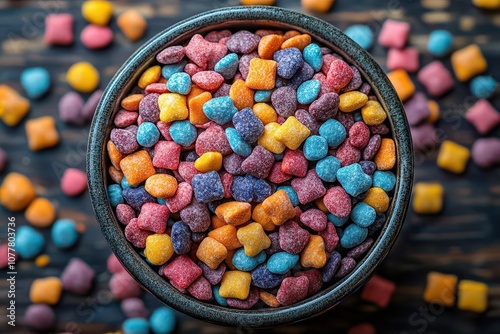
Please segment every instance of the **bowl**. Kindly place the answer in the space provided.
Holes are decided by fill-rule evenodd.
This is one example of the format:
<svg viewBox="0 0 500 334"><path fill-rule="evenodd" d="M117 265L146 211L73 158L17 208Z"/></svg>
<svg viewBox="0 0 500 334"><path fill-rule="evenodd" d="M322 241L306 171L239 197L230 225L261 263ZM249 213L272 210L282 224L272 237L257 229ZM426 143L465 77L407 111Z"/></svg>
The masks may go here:
<svg viewBox="0 0 500 334"><path fill-rule="evenodd" d="M188 315L209 322L223 325L255 328L276 326L303 320L322 313L337 305L366 282L391 249L403 224L410 198L413 176L413 158L410 132L402 104L385 73L367 52L331 24L314 17L280 8L255 6L222 8L195 16L171 26L154 37L136 51L123 65L110 82L101 99L92 123L87 154L87 173L92 204L102 232L119 260L140 285L164 303ZM167 46L184 43L195 33L203 34L211 30L226 29L254 29L265 28L286 30L293 29L309 34L319 42L331 48L357 67L366 80L371 84L378 99L388 113L388 121L396 147L397 156L396 183L392 202L387 213L387 221L370 250L350 274L319 292L293 305L284 307L246 310L231 309L200 301L177 291L146 262L127 240L110 204L106 193L108 162L105 145L113 124L113 117L119 108L119 102L129 91L140 75L155 59L155 55Z"/></svg>

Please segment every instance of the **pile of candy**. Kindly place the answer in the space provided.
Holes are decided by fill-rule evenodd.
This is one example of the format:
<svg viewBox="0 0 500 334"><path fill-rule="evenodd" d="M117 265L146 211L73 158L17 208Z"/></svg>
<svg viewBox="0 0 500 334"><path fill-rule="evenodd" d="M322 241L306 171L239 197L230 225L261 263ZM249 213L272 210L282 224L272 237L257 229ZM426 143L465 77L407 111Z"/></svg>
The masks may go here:
<svg viewBox="0 0 500 334"><path fill-rule="evenodd" d="M215 299L219 304L236 308L251 308L260 300L272 307L292 304L315 293L334 278L341 278L353 271L357 260L372 247L374 234L383 226L396 179L392 171L396 162L395 145L385 124L386 113L356 67L350 65L329 49L314 43L309 35L293 31L229 31L212 31L205 36L194 35L186 45L170 46L156 56L159 65L150 66L140 77L136 88L120 102L123 109L116 114L107 147L111 165L108 171L114 183L108 186L109 197L119 221L125 225L125 236L153 265L162 266L159 272L178 290L201 300Z"/></svg>

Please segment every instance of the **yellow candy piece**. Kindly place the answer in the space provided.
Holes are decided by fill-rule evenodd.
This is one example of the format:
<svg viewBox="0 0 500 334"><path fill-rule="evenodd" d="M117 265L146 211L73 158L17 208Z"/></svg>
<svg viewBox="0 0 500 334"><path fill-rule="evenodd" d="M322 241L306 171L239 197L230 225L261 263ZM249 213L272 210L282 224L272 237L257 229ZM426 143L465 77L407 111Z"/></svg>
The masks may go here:
<svg viewBox="0 0 500 334"><path fill-rule="evenodd" d="M416 214L434 214L438 213L442 210L443 202L443 196L444 190L441 184L437 183L428 183L420 182L415 184L414 191L413 204L413 208Z"/></svg>
<svg viewBox="0 0 500 334"><path fill-rule="evenodd" d="M266 149L271 152L276 154L280 154L285 150L286 146L275 138L274 135L276 129L280 128L279 123L272 122L265 125L263 134L261 136L258 140L258 144Z"/></svg>
<svg viewBox="0 0 500 334"><path fill-rule="evenodd" d="M272 122L277 122L277 114L274 109L273 107L266 103L257 103L253 106L253 110L256 115L261 121L264 125L266 125Z"/></svg>
<svg viewBox="0 0 500 334"><path fill-rule="evenodd" d="M344 112L352 112L358 109L363 107L368 101L368 96L360 92L356 91L352 91L340 95L339 109Z"/></svg>
<svg viewBox="0 0 500 334"><path fill-rule="evenodd" d="M364 202L374 208L377 213L382 213L387 211L390 203L390 199L386 192L383 189L376 187L368 189Z"/></svg>
<svg viewBox="0 0 500 334"><path fill-rule="evenodd" d="M2 84L0 87L0 117L6 125L11 127L16 125L25 117L28 112L30 108L30 101L18 94L18 92L6 85Z"/></svg>
<svg viewBox="0 0 500 334"><path fill-rule="evenodd" d="M269 248L271 245L271 241L265 232L261 224L253 222L247 225L238 229L237 233L237 237L240 242L244 247L245 254L248 256L255 256L263 250Z"/></svg>
<svg viewBox="0 0 500 334"><path fill-rule="evenodd" d="M206 173L210 171L218 171L222 168L222 164L223 158L221 153L217 152L207 152L203 154L195 161L194 166L196 169L202 173Z"/></svg>
<svg viewBox="0 0 500 334"><path fill-rule="evenodd" d="M222 243L211 237L205 237L200 244L196 252L197 258L211 268L215 270L227 257L227 249Z"/></svg>
<svg viewBox="0 0 500 334"><path fill-rule="evenodd" d="M469 80L474 77L483 72L487 69L487 63L480 49L477 45L473 44L466 47L456 51L452 54L451 59L452 66L454 70L456 76L458 80L464 82Z"/></svg>
<svg viewBox="0 0 500 334"><path fill-rule="evenodd" d="M100 76L98 71L93 65L88 62L79 62L72 65L69 69L66 76L67 81L72 88L80 92L84 93L88 93L93 92L97 88L99 84Z"/></svg>
<svg viewBox="0 0 500 334"><path fill-rule="evenodd" d="M325 205L323 199L324 198L320 198L316 200L315 199L315 203L318 209L323 212L327 214L330 213L328 209Z"/></svg>
<svg viewBox="0 0 500 334"><path fill-rule="evenodd" d="M484 312L487 308L488 302L488 287L485 283L469 280L460 280L458 287L458 308L462 310L475 312L480 313Z"/></svg>
<svg viewBox="0 0 500 334"><path fill-rule="evenodd" d="M188 118L189 114L186 98L185 96L175 93L166 93L159 96L158 101L160 112L160 120L163 122L172 122L178 120L184 120Z"/></svg>
<svg viewBox="0 0 500 334"><path fill-rule="evenodd" d="M281 126L274 131L273 135L276 140L282 143L287 147L293 150L295 150L300 147L300 146L310 134L310 130L293 116L290 116Z"/></svg>
<svg viewBox="0 0 500 334"><path fill-rule="evenodd" d="M36 192L30 180L25 175L13 172L7 175L0 186L0 203L9 210L14 211L19 211L24 209L36 198Z"/></svg>
<svg viewBox="0 0 500 334"><path fill-rule="evenodd" d="M174 253L174 249L171 240L170 236L167 234L155 234L149 235L146 239L146 246L144 250L144 254L151 263L155 265L162 265L170 259Z"/></svg>
<svg viewBox="0 0 500 334"><path fill-rule="evenodd" d="M235 298L240 300L244 300L248 297L250 290L250 286L252 278L250 273L236 270L235 270L225 272L222 278L220 287L219 291L219 295L224 298Z"/></svg>
<svg viewBox="0 0 500 334"><path fill-rule="evenodd" d="M37 151L52 147L59 143L59 136L58 132L56 128L56 123L54 118L50 116L45 116L34 119L32 119L26 122L25 129L28 141L29 148L33 151Z"/></svg>
<svg viewBox="0 0 500 334"><path fill-rule="evenodd" d="M427 120L430 123L435 123L440 117L440 109L439 105L436 101L432 100L429 100L428 103L428 107L430 112L429 116Z"/></svg>
<svg viewBox="0 0 500 334"><path fill-rule="evenodd" d="M161 73L161 68L158 64L147 69L141 76L138 81L138 86L143 89L147 87L150 84L155 83L160 79Z"/></svg>
<svg viewBox="0 0 500 334"><path fill-rule="evenodd" d="M457 276L453 275L449 275L436 272L430 272L427 277L427 285L424 294L424 300L429 303L435 303L442 304L448 307L453 307L455 300L455 290L457 282Z"/></svg>
<svg viewBox="0 0 500 334"><path fill-rule="evenodd" d="M472 0L472 3L476 6L480 8L489 9L499 9L500 7L500 0Z"/></svg>
<svg viewBox="0 0 500 334"><path fill-rule="evenodd" d="M251 204L244 202L238 202L234 201L232 202L228 202L221 204L216 208L215 212L217 216L225 222L230 225L236 226L241 225L249 221L251 217Z"/></svg>
<svg viewBox="0 0 500 334"><path fill-rule="evenodd" d="M415 91L415 87L410 77L406 71L402 69L398 69L388 73L387 75L389 79L394 87L399 97L403 102L413 95Z"/></svg>
<svg viewBox="0 0 500 334"><path fill-rule="evenodd" d="M241 0L241 4L244 5L274 5L275 1L276 0Z"/></svg>
<svg viewBox="0 0 500 334"><path fill-rule="evenodd" d="M325 246L324 241L322 237L318 235L311 235L308 242L305 247L300 256L300 262L303 267L308 268L322 268L326 264L327 258L327 254L325 250Z"/></svg>
<svg viewBox="0 0 500 334"><path fill-rule="evenodd" d="M82 14L85 19L89 22L100 26L104 26L108 24L113 14L113 6L110 1L100 0L87 0L82 6Z"/></svg>
<svg viewBox="0 0 500 334"><path fill-rule="evenodd" d="M457 174L463 173L465 171L470 155L470 150L467 148L454 142L448 140L444 140L442 144L438 154L437 161L437 165L441 168Z"/></svg>
<svg viewBox="0 0 500 334"><path fill-rule="evenodd" d="M382 123L386 120L387 116L386 112L378 101L369 100L361 109L361 114L364 122L369 126L373 126L378 125Z"/></svg>
<svg viewBox="0 0 500 334"><path fill-rule="evenodd" d="M47 278L35 279L32 283L30 290L30 298L31 302L36 304L41 303L52 305L57 304L60 298L62 291L62 284L58 277L48 277Z"/></svg>

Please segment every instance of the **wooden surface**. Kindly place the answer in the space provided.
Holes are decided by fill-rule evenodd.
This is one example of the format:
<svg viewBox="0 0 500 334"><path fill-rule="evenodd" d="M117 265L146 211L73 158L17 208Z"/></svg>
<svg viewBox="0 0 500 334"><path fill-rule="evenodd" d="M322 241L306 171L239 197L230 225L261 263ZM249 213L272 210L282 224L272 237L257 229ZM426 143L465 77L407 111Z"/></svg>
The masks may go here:
<svg viewBox="0 0 500 334"><path fill-rule="evenodd" d="M453 175L437 168L435 162L436 151L416 155L416 181L441 181L446 191L444 212L436 216L418 216L410 210L404 227L395 247L378 271L380 275L396 282L397 287L388 309L382 309L361 300L358 292L333 310L312 320L267 331L275 333L345 333L350 326L362 322L372 322L380 333L500 333L500 168L482 170L470 163L464 176ZM57 126L63 139L58 147L34 154L28 150L23 123L12 129L0 124L0 146L8 152L10 161L8 171L16 171L30 176L39 194L57 203L60 217L69 217L88 226L77 247L61 253L50 242L48 229L42 232L48 238L45 253L51 256L51 264L45 268L38 268L30 261L18 261L17 292L17 325L15 329L6 326L5 310L7 287L3 274L0 287L0 333L28 333L22 325L22 314L29 303L28 292L32 279L51 275L58 276L71 257L81 257L98 272L96 288L90 297L77 297L66 292L56 307L58 332L95 333L118 330L124 318L118 303L110 300L107 285L106 258L110 251L96 223L87 193L75 200L65 197L58 186L62 171L69 167L84 169L88 127L72 127L58 121ZM28 118L57 114L57 102L69 88L64 82L65 72L72 63L82 60L90 61L98 67L102 75L101 88L105 87L110 78L131 53L149 38L170 25L191 15L219 7L238 4L236 0L183 0L115 1L117 13L129 7L136 7L148 18L149 26L146 38L132 44L117 32L113 46L99 51L85 50L77 38L85 24L80 14L81 1L14 1L0 0L0 83L6 83L20 90L19 77L24 67L43 66L50 70L54 83L51 94L33 103ZM456 48L477 41L489 63L488 72L500 79L500 13L485 12L472 7L470 0L454 1L440 0L404 1L338 0L332 12L320 16L342 29L354 23L368 23L377 33L383 20L388 17L406 20L412 24L411 44L422 50L421 63L428 63L431 59L425 52L426 35L435 28L446 28L456 35ZM431 308L421 299L428 271L451 273L463 278L485 281L490 287L489 308L484 314L477 315L452 308L448 309ZM443 139L450 139L470 147L478 134L462 116L468 106L475 101L466 85L458 84L454 91L439 100L444 117L437 125ZM75 30L77 41L73 47L47 47L42 40L45 15L55 12L72 12L76 19ZM250 333L259 331L243 328L224 328L210 325L179 314L178 333ZM22 213L10 213L0 208L0 240L5 240L7 217L15 216L18 226L26 223ZM300 10L300 2L296 0L277 0L279 6ZM380 63L384 65L386 51L376 45L371 51ZM160 304L152 296L146 294L145 299L150 311ZM498 97L492 101L499 109L500 101ZM500 133L498 129L491 134L498 137ZM117 31L116 21L110 25ZM449 58L444 62L449 68Z"/></svg>

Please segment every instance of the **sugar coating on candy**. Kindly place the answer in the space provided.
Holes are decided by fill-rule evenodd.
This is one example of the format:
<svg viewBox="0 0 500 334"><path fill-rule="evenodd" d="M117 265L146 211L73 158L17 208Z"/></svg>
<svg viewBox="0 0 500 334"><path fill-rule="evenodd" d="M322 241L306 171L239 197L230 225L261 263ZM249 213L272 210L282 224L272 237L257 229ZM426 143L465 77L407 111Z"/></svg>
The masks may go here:
<svg viewBox="0 0 500 334"><path fill-rule="evenodd" d="M207 301L212 299L213 297L211 286L211 285L205 277L201 276L200 276L191 284L187 290L191 295L199 300L202 300Z"/></svg>
<svg viewBox="0 0 500 334"><path fill-rule="evenodd" d="M308 210L303 212L301 216L300 215L300 220L302 223L315 231L321 232L322 231L326 228L327 224L327 219L326 214L321 211L317 209L310 209Z"/></svg>
<svg viewBox="0 0 500 334"><path fill-rule="evenodd" d="M224 129L220 125L216 124L211 124L206 130L199 135L196 141L195 148L197 154L200 155L207 152L218 152L225 156L231 154L232 152L230 145L225 134Z"/></svg>
<svg viewBox="0 0 500 334"><path fill-rule="evenodd" d="M287 79L291 79L299 69L303 66L304 62L302 55L299 49L295 48L285 48L287 49L280 50L274 53L274 60L278 62L277 73L280 77Z"/></svg>
<svg viewBox="0 0 500 334"><path fill-rule="evenodd" d="M165 199L167 207L169 208L170 212L174 213L179 211L186 207L191 201L193 194L193 189L189 183L185 182L181 182L178 186L176 194L172 197Z"/></svg>
<svg viewBox="0 0 500 334"><path fill-rule="evenodd" d="M146 203L151 202L156 202L155 198L147 192L143 186L135 187L126 188L122 192L123 198L129 206L136 210L140 210L142 206Z"/></svg>
<svg viewBox="0 0 500 334"><path fill-rule="evenodd" d="M268 175L275 162L275 159L273 154L261 146L256 146L253 150L251 154L242 162L241 167L244 172L253 176L262 179L267 178Z"/></svg>
<svg viewBox="0 0 500 334"><path fill-rule="evenodd" d="M182 46L172 46L165 49L159 53L156 57L156 59L159 63L164 64L173 64L178 62L182 60L183 59L186 52L185 48Z"/></svg>
<svg viewBox="0 0 500 334"><path fill-rule="evenodd" d="M184 254L179 256L175 258L164 268L163 275L172 282L181 288L188 288L197 278L201 276L202 272L201 268L196 265L191 259L190 257Z"/></svg>
<svg viewBox="0 0 500 334"><path fill-rule="evenodd" d="M339 252L335 251L333 251L330 256L330 257L324 267L320 270L322 277L322 281L325 283L331 281L337 272L340 266L341 262L341 256Z"/></svg>
<svg viewBox="0 0 500 334"><path fill-rule="evenodd" d="M197 201L205 203L221 199L224 197L224 189L218 173L213 171L207 173L195 175L192 180L192 184L194 195Z"/></svg>
<svg viewBox="0 0 500 334"><path fill-rule="evenodd" d="M419 68L419 54L417 49L413 47L408 47L403 49L391 48L388 52L387 63L387 67L390 71L397 69L403 69L409 72L416 72Z"/></svg>
<svg viewBox="0 0 500 334"><path fill-rule="evenodd" d="M132 218L125 228L125 236L128 241L134 245L134 247L141 248L145 248L146 246L146 240L148 236L152 234L152 232L140 229L137 223L137 218Z"/></svg>
<svg viewBox="0 0 500 334"><path fill-rule="evenodd" d="M189 252L192 244L191 239L191 231L189 227L182 221L178 221L172 226L171 230L171 234L170 234L173 247L176 254L184 254Z"/></svg>
<svg viewBox="0 0 500 334"><path fill-rule="evenodd" d="M363 255L370 249L374 242L374 240L370 238L369 238L364 241L364 242L357 246L353 248L347 253L347 257L350 257L354 259L358 259Z"/></svg>
<svg viewBox="0 0 500 334"><path fill-rule="evenodd" d="M317 174L314 170L309 170L304 178L296 178L292 180L291 184L293 188L297 193L299 200L301 204L306 204L319 198L326 194L326 190L321 180Z"/></svg>
<svg viewBox="0 0 500 334"><path fill-rule="evenodd" d="M307 296L313 295L314 294L320 290L323 284L321 272L319 270L315 269L311 269L309 270L296 272L293 277L301 277L303 276L308 278L309 282L308 287Z"/></svg>
<svg viewBox="0 0 500 334"><path fill-rule="evenodd" d="M243 140L249 143L253 143L257 141L264 131L264 126L260 119L257 117L251 108L245 108L234 115L232 120L235 128L238 133Z"/></svg>
<svg viewBox="0 0 500 334"><path fill-rule="evenodd" d="M180 217L191 230L193 232L206 232L210 224L210 214L208 209L206 205L197 201L193 201L191 204L181 210L180 211Z"/></svg>
<svg viewBox="0 0 500 334"><path fill-rule="evenodd" d="M134 210L129 205L125 204L118 204L116 207L115 211L118 221L124 225L127 225L130 221L131 219L136 218L136 215Z"/></svg>
<svg viewBox="0 0 500 334"><path fill-rule="evenodd" d="M277 274L271 273L268 269L266 264L264 263L255 268L251 273L252 284L258 288L269 289L278 287L282 282L286 275Z"/></svg>
<svg viewBox="0 0 500 334"><path fill-rule="evenodd" d="M344 257L346 258L342 258L339 269L338 270L335 276L337 278L341 278L345 276L351 272L353 270L357 263L354 259L349 257Z"/></svg>
<svg viewBox="0 0 500 334"><path fill-rule="evenodd" d="M400 49L405 46L409 35L410 29L410 24L406 22L403 22L391 20L386 20L383 25L380 33L378 39L379 44L385 47L392 47Z"/></svg>
<svg viewBox="0 0 500 334"><path fill-rule="evenodd" d="M305 275L300 277L289 277L284 279L280 287L276 296L277 300L283 305L286 306L294 303L301 300L307 296L309 284L309 280Z"/></svg>
<svg viewBox="0 0 500 334"><path fill-rule="evenodd" d="M229 173L236 176L236 175L240 175L244 174L243 170L241 169L241 165L245 158L237 154L234 154L234 153L224 157L223 162L224 169Z"/></svg>
<svg viewBox="0 0 500 334"><path fill-rule="evenodd" d="M291 254L299 254L303 250L307 243L309 239L309 233L298 225L296 221L291 220L280 226L279 231L279 245L281 249Z"/></svg>
<svg viewBox="0 0 500 334"><path fill-rule="evenodd" d="M310 130L312 136L313 135L317 135L320 127L320 123L310 114L310 109L309 107L309 112L303 109L300 109L296 111L295 116L299 122L303 124Z"/></svg>
<svg viewBox="0 0 500 334"><path fill-rule="evenodd" d="M296 93L295 89L289 86L284 86L286 87L281 87L276 89L272 94L271 99L273 105L278 115L285 117L293 116L297 109L297 102Z"/></svg>
<svg viewBox="0 0 500 334"><path fill-rule="evenodd" d="M258 45L260 41L260 37L248 31L242 30L237 32L230 36L226 43L226 46L230 52L247 54L257 49Z"/></svg>

